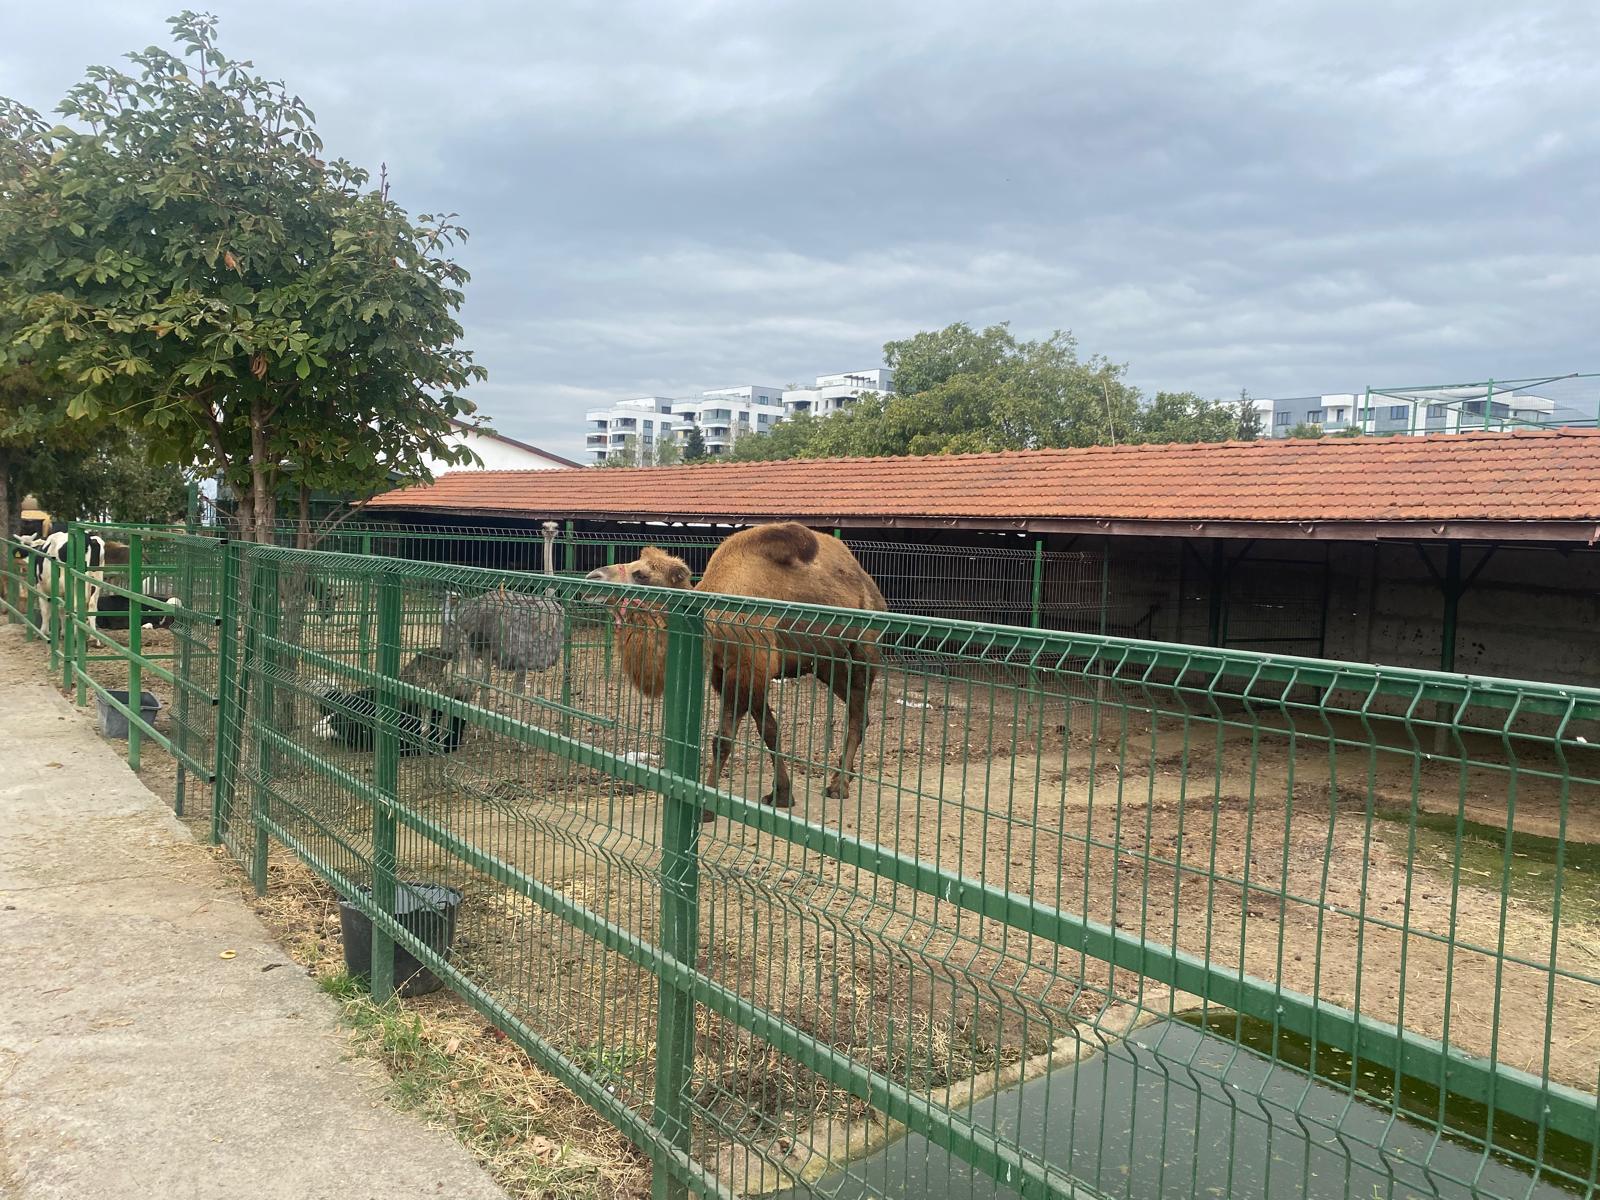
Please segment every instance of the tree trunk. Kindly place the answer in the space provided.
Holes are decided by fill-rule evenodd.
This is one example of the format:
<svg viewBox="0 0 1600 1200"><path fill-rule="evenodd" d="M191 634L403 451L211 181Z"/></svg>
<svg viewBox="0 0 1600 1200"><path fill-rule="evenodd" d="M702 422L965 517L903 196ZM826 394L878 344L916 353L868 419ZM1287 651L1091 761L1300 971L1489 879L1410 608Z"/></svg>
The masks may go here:
<svg viewBox="0 0 1600 1200"><path fill-rule="evenodd" d="M251 433L252 529L243 535L245 539L265 543L272 543L276 520L276 498L273 486L277 475L275 463L269 461L269 450L265 419L257 401L252 407L250 422Z"/></svg>
<svg viewBox="0 0 1600 1200"><path fill-rule="evenodd" d="M13 510L10 489L10 477L12 466L12 451L8 448L0 447L0 533L6 538L12 537L17 527Z"/></svg>
<svg viewBox="0 0 1600 1200"><path fill-rule="evenodd" d="M296 547L303 550L313 548L313 532L311 520L310 488L303 484L298 488L298 503Z"/></svg>

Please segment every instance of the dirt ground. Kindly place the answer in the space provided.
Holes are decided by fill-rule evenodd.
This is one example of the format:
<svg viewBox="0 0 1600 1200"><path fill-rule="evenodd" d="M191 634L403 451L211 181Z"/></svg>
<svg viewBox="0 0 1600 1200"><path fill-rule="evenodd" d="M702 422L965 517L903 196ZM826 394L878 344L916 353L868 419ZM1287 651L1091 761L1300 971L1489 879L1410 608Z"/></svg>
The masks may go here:
<svg viewBox="0 0 1600 1200"><path fill-rule="evenodd" d="M1560 760L1536 724L1491 727L1439 745L1420 724L1290 710L1177 715L1171 694L1078 684L1078 696L1031 700L1013 671L976 679L932 659L890 670L874 691L862 769L847 801L822 794L841 736L842 712L814 680L788 681L773 691L783 745L795 775L795 817L984 886L1320 999L1591 1093L1600 1085L1600 769L1594 742L1568 734ZM1129 1003L1159 1013L1195 1003L1151 981L867 868L722 819L701 830L699 968L714 982L918 1090L933 1090L1034 1056L1065 1035L1094 1039L1097 1024ZM655 1075L655 987L648 972L439 846L439 834L453 836L648 945L659 935L662 804L651 791L479 728L454 755L402 760L399 795L435 833L400 832L401 875L450 883L464 891L455 954L467 974L630 1105L648 1109ZM861 1116L863 1107L721 1019L700 1010L695 1082L699 1152L764 1136L774 1158L826 1116ZM514 697L499 678L491 707L588 746L658 764L662 710L627 686L604 647L588 645ZM371 806L325 775L282 760L267 777L270 812L332 868L362 879L372 836ZM284 934L332 962L331 889L278 855L273 876L307 899ZM770 788L770 763L746 721L722 786L755 800ZM371 755L316 746L352 778L370 779ZM310 747L316 707L303 695L294 710L295 739ZM156 787L171 761L152 749L142 773ZM328 634L328 651L351 652L347 629ZM97 663L96 678L125 678Z"/></svg>

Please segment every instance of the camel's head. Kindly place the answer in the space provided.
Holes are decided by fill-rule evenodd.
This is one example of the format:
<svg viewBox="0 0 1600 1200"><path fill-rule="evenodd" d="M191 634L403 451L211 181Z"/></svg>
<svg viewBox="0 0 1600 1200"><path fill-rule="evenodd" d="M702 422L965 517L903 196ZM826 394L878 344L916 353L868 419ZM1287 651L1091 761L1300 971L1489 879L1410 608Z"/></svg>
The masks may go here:
<svg viewBox="0 0 1600 1200"><path fill-rule="evenodd" d="M639 558L631 562L604 566L588 573L587 578L594 581L686 589L690 587L690 571L684 561L653 546L645 547Z"/></svg>

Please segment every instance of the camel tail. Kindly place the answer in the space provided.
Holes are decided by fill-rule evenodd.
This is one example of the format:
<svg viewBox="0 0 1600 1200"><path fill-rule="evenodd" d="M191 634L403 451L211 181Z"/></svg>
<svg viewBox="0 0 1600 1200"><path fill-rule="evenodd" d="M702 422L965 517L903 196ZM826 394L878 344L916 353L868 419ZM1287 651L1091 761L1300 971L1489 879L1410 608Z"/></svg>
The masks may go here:
<svg viewBox="0 0 1600 1200"><path fill-rule="evenodd" d="M749 542L750 550L768 559L778 566L806 565L816 559L819 549L819 539L813 531L798 523L786 522L755 527Z"/></svg>

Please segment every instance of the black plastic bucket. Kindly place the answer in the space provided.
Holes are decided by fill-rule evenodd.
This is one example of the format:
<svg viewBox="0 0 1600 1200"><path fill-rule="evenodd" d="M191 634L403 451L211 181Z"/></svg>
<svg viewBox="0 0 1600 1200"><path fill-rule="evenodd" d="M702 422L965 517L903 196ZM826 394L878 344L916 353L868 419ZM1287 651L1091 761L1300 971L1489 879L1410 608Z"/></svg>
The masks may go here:
<svg viewBox="0 0 1600 1200"><path fill-rule="evenodd" d="M464 895L459 890L442 885L418 882L402 882L397 885L395 917L400 925L424 945L442 957L447 956L453 942L457 913ZM347 901L340 900L340 920L346 968L349 975L370 979L372 944L371 920L361 910ZM397 942L394 953L394 977L399 995L409 998L437 991L443 986L442 982ZM370 899L371 889L363 886L359 890L362 896Z"/></svg>
<svg viewBox="0 0 1600 1200"><path fill-rule="evenodd" d="M111 706L104 697L96 693L96 699L100 730L103 736L114 739L127 740L129 735L128 717L121 711ZM139 710L140 717L148 724L153 724L162 704L156 695L148 691L141 691ZM108 695L124 705L130 706L128 690L108 690Z"/></svg>

